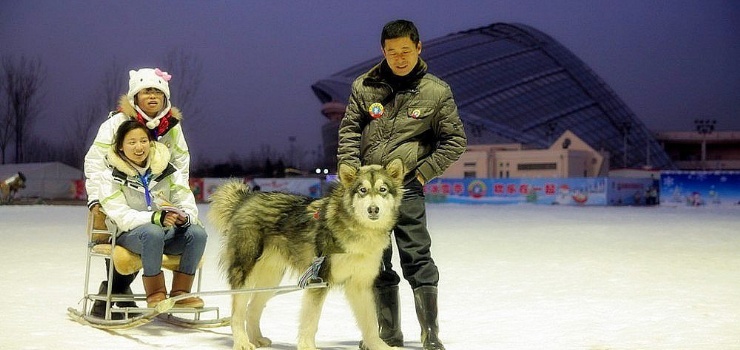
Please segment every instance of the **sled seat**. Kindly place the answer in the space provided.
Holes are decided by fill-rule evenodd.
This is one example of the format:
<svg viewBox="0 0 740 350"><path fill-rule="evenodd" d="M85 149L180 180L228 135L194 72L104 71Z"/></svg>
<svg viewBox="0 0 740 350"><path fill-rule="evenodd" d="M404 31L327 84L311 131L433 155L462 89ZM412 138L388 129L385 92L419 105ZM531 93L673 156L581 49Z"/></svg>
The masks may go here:
<svg viewBox="0 0 740 350"><path fill-rule="evenodd" d="M100 256L110 257L117 272L123 275L129 275L138 271L143 267L140 255L134 253L120 245L116 245L112 236L105 225L105 215L101 211L99 216L90 219L92 228L88 230L90 232L89 236L91 253ZM173 255L163 254L162 268L173 271L178 269L180 262L180 255ZM203 260L202 258L197 268L202 268ZM91 217L95 215L89 213Z"/></svg>
<svg viewBox="0 0 740 350"><path fill-rule="evenodd" d="M92 247L92 252L95 254L110 256L117 272L123 275L129 275L138 271L143 268L143 266L140 255L134 253L119 245L114 246L108 243L97 244ZM180 256L163 254L162 268L169 270L174 271L179 267L180 261ZM199 268L202 267L203 260L200 261Z"/></svg>

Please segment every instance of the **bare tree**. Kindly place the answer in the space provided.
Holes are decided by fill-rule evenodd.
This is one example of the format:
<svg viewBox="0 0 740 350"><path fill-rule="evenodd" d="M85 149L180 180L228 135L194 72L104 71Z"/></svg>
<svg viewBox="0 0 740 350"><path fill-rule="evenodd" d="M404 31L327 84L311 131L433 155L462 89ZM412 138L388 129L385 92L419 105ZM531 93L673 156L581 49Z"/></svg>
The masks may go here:
<svg viewBox="0 0 740 350"><path fill-rule="evenodd" d="M15 140L15 161L19 163L24 162L24 142L31 125L39 110L39 105L37 101L44 75L44 69L39 59L29 59L23 56L17 60L9 56L2 57L2 72L3 90L6 96L8 104L7 108L7 112L12 122L13 132L13 136Z"/></svg>
<svg viewBox="0 0 740 350"><path fill-rule="evenodd" d="M2 164L6 164L6 150L13 138L13 132L14 119L10 113L11 95L6 92L7 88L7 83L5 79L0 79L0 96L4 99L3 103L0 103L0 156L2 156ZM4 78L4 71L2 75Z"/></svg>
<svg viewBox="0 0 740 350"><path fill-rule="evenodd" d="M165 70L173 77L170 83L174 104L181 110L191 126L199 120L201 109L201 105L197 100L199 90L203 77L202 70L203 66L200 58L181 48L176 48L169 51L165 57L163 70Z"/></svg>
<svg viewBox="0 0 740 350"><path fill-rule="evenodd" d="M103 77L96 90L95 98L87 102L84 106L80 107L73 120L70 127L67 131L69 135L68 139L72 141L70 145L69 154L68 158L77 160L72 165L81 167L83 164L83 157L93 138L98 126L104 122L108 112L114 110L119 97L124 93L126 88L124 80L125 76L123 67L114 59L104 73Z"/></svg>

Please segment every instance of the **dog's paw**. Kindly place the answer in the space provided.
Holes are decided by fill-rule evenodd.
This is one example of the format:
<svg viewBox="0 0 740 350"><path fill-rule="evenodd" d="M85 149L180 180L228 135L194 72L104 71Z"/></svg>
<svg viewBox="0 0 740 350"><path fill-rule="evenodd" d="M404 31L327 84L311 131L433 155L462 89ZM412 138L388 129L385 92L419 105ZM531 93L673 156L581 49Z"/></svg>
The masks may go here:
<svg viewBox="0 0 740 350"><path fill-rule="evenodd" d="M245 344L234 344L234 350L257 350L257 347L255 346L251 343L247 343Z"/></svg>
<svg viewBox="0 0 740 350"><path fill-rule="evenodd" d="M363 340L361 343L361 349L368 350L402 350L403 348L396 347L392 347L388 345L382 340L378 338L374 341L367 341Z"/></svg>
<svg viewBox="0 0 740 350"><path fill-rule="evenodd" d="M300 339L299 340L296 346L297 350L319 350L312 341L308 341Z"/></svg>
<svg viewBox="0 0 740 350"><path fill-rule="evenodd" d="M271 339L270 339L266 337L257 337L252 339L254 343L258 347L267 347L271 346L272 342Z"/></svg>
<svg viewBox="0 0 740 350"><path fill-rule="evenodd" d="M249 342L239 344L235 342L233 348L233 350L256 350L257 348L256 346Z"/></svg>

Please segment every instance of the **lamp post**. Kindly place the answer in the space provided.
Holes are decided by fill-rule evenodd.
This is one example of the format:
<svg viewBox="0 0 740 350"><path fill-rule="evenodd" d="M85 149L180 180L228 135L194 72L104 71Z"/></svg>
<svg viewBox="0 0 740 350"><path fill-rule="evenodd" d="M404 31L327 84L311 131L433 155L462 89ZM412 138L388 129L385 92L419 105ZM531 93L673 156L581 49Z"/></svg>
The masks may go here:
<svg viewBox="0 0 740 350"><path fill-rule="evenodd" d="M627 168L627 138L630 132L632 124L630 121L626 121L622 123L621 122L620 128L623 138L623 164L624 168Z"/></svg>
<svg viewBox="0 0 740 350"><path fill-rule="evenodd" d="M716 120L704 119L695 119L694 122L696 127L696 131L700 134L702 138L701 149L701 165L703 170L706 170L706 141L707 135L711 134L715 130Z"/></svg>

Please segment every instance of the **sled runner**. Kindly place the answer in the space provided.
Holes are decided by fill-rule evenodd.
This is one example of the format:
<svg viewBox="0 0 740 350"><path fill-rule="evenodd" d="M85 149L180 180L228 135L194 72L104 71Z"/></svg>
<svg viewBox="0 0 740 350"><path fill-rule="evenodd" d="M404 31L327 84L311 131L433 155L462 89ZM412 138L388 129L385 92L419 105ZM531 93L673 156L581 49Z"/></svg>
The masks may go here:
<svg viewBox="0 0 740 350"><path fill-rule="evenodd" d="M230 317L221 317L218 307L189 308L176 306L174 302L194 296L207 296L269 292L282 294L307 288L323 288L327 285L316 278L312 272L318 268L311 267L301 278L301 285L291 285L272 288L213 291L201 291L202 261L196 274L197 281L194 292L183 294L163 300L156 308L138 307L113 307L115 303L126 302L137 302L146 304L146 296L142 294L111 294L111 284L114 267L121 275L129 275L142 268L140 256L132 253L121 246L116 245L116 237L103 228L100 221L96 222L91 212L86 227L88 241L85 277L80 308L68 307L68 313L70 318L82 324L103 329L126 329L140 326L157 319L183 327L196 328L220 327L230 324ZM105 293L90 290L91 264L94 258L104 258L112 264L107 277ZM175 270L179 265L179 256L163 255L162 269ZM91 313L95 301L103 301L105 305L105 312L102 318Z"/></svg>

